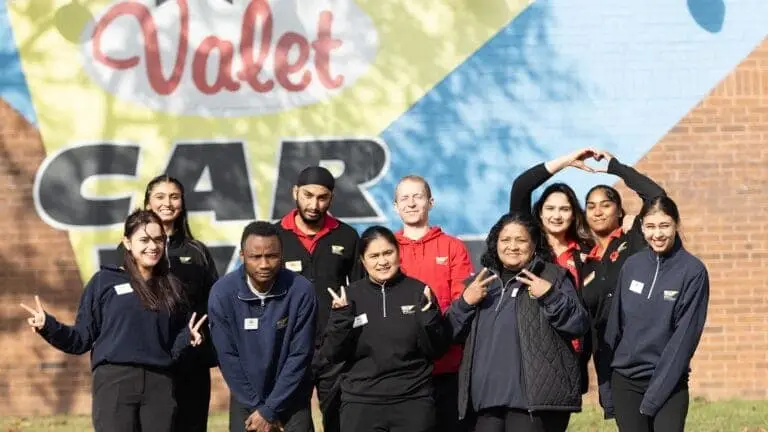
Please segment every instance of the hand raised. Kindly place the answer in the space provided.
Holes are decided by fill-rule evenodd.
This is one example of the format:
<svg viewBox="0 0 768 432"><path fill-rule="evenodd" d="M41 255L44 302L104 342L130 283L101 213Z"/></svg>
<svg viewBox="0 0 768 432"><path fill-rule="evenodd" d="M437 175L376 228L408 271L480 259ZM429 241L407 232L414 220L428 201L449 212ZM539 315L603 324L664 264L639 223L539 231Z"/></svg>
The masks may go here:
<svg viewBox="0 0 768 432"><path fill-rule="evenodd" d="M543 296L552 288L552 284L548 281L536 275L524 268L516 278L521 282L527 285L529 293L536 298Z"/></svg>
<svg viewBox="0 0 768 432"><path fill-rule="evenodd" d="M32 316L27 318L27 323L31 326L32 331L39 331L44 327L46 319L46 314L40 301L39 296L35 295L36 308L32 308L22 303L19 305L30 313Z"/></svg>
<svg viewBox="0 0 768 432"><path fill-rule="evenodd" d="M475 305L481 302L486 297L488 285L493 281L499 277L494 274L486 278L488 272L487 268L483 268L481 271L464 291L462 295L465 302L470 305Z"/></svg>
<svg viewBox="0 0 768 432"><path fill-rule="evenodd" d="M570 154L569 157L570 161L568 165L582 170L588 172L593 173L597 171L585 163L586 160L592 158L598 161L602 158L601 157L596 149L589 147L578 150Z"/></svg>
<svg viewBox="0 0 768 432"><path fill-rule="evenodd" d="M207 315L203 315L203 316L199 321L195 322L196 314L197 313L193 313L188 325L190 332L190 344L193 346L199 346L204 340L203 334L199 330L200 328L207 318Z"/></svg>
<svg viewBox="0 0 768 432"><path fill-rule="evenodd" d="M347 306L348 302L346 294L345 287L341 286L339 295L336 294L333 289L329 288L327 289L332 298L332 309L338 309Z"/></svg>

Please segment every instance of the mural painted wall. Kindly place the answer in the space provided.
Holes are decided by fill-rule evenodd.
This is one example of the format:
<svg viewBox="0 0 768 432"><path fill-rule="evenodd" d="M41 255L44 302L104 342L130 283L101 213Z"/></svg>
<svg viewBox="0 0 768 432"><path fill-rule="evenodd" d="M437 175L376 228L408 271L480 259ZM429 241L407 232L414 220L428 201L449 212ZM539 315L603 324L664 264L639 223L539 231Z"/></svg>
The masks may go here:
<svg viewBox="0 0 768 432"><path fill-rule="evenodd" d="M142 202L145 182L165 171L187 184L192 231L212 248L220 272L237 266L237 244L243 225L254 219L277 219L294 206L289 190L300 169L310 164L324 164L336 175L338 187L332 212L360 230L375 222L397 228L399 221L390 202L398 178L414 172L429 179L436 199L431 222L466 239L477 252L485 232L507 208L509 188L514 177L530 166L583 146L603 147L628 164L636 164L767 38L768 1L760 0L709 0L621 2L598 0L592 2L499 0L446 1L296 0L11 0L0 4L0 98L18 113L25 128L37 129L45 156L35 169L31 195L36 217L67 236L81 280L87 280L118 242L124 217ZM572 185L581 197L596 183L615 183L616 178L572 170L555 177Z"/></svg>

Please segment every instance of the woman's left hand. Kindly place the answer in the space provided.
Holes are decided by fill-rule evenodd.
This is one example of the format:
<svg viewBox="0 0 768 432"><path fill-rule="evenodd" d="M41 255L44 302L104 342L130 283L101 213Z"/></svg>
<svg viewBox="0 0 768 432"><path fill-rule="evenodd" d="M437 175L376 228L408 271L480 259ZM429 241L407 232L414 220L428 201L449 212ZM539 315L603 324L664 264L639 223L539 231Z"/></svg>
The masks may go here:
<svg viewBox="0 0 768 432"><path fill-rule="evenodd" d="M535 275L526 269L523 269L516 278L518 280L528 286L529 293L534 297L538 298L546 294L552 288L552 284L548 281Z"/></svg>
<svg viewBox="0 0 768 432"><path fill-rule="evenodd" d="M197 313L193 313L188 325L190 332L190 344L195 347L201 345L204 340L203 334L200 332L200 328L207 318L207 314L202 317L199 321L195 322L196 314Z"/></svg>

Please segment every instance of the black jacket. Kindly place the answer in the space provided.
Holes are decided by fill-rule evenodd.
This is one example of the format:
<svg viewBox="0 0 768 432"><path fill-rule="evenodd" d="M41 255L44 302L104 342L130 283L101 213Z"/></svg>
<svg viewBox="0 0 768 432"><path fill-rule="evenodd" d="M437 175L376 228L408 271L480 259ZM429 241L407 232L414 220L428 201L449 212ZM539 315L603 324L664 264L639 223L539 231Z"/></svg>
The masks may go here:
<svg viewBox="0 0 768 432"><path fill-rule="evenodd" d="M523 385L508 390L523 393L507 398L516 401L524 400L524 406L506 406L530 411L553 410L577 412L581 410L581 380L578 354L574 352L570 339L584 335L589 327L588 316L579 299L565 269L547 262L540 276L554 285L547 294L537 299L530 297L524 285L511 290L501 288L498 278L489 289L489 294L478 307L470 307L461 297L451 305L447 317L455 342L464 342L464 353L459 373L459 389L458 398L460 418L465 418L476 404L489 409L482 401L471 401L473 369L480 368L484 370L495 361L485 353L476 351L478 338L492 337L498 339L482 345L489 347L499 344L506 344L515 348L506 361L510 363L509 369L519 371ZM505 328L487 334L478 332L478 314L512 313L516 327L514 334ZM500 400L495 395L484 395L480 397Z"/></svg>
<svg viewBox="0 0 768 432"><path fill-rule="evenodd" d="M342 401L381 404L429 396L432 390L431 377L434 360L442 356L449 347L450 337L444 324L436 296L429 310L421 311L427 303L424 294L425 284L400 273L383 285L379 285L366 278L351 284L347 290L349 306L333 310L319 356L325 361L332 363L345 362L346 366L341 375Z"/></svg>
<svg viewBox="0 0 768 432"><path fill-rule="evenodd" d="M170 368L183 352L193 350L189 344L190 337L187 325L187 310L172 313L161 311L156 312L145 308L132 289L129 273L115 267L103 266L88 282L81 297L74 325L68 326L60 323L51 315L47 314L44 326L38 333L54 347L68 354L82 354L91 350L91 366L93 370L103 364L124 364L165 369Z"/></svg>
<svg viewBox="0 0 768 432"><path fill-rule="evenodd" d="M628 258L621 271L605 333L606 343L613 353L611 365L614 371L629 379L651 379L648 386L639 409L645 415L654 416L681 380L687 379L691 359L702 335L706 319L709 294L709 281L707 269L700 260L685 250L678 237L672 250L664 255L659 255L648 248Z"/></svg>

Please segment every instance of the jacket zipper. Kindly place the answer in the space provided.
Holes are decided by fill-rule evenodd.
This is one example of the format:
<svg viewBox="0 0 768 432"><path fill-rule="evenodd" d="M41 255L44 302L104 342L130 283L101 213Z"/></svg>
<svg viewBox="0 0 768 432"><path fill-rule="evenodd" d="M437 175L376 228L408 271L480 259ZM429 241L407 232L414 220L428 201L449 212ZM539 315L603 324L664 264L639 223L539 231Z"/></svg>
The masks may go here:
<svg viewBox="0 0 768 432"><path fill-rule="evenodd" d="M383 313L383 317L386 318L387 317L386 308L386 298L385 283L381 285L382 303Z"/></svg>
<svg viewBox="0 0 768 432"><path fill-rule="evenodd" d="M656 282L659 271L660 265L660 257L658 256L657 255L656 260L657 264L651 287L650 286L649 292L647 298L650 299Z"/></svg>
<svg viewBox="0 0 768 432"><path fill-rule="evenodd" d="M503 287L501 293L499 300L495 308L495 311L498 311L504 298L506 287Z"/></svg>

